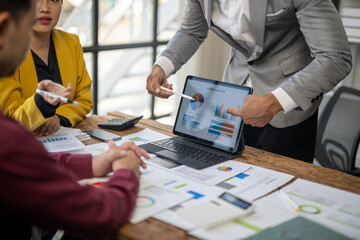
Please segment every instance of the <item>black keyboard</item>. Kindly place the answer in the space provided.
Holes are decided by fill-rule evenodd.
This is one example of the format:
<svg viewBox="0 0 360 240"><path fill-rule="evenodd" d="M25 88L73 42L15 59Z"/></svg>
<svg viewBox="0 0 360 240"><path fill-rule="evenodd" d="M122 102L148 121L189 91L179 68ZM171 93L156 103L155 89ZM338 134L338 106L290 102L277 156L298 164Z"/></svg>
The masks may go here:
<svg viewBox="0 0 360 240"><path fill-rule="evenodd" d="M220 155L201 149L199 149L190 145L180 143L171 139L163 139L165 140L161 140L154 142L150 143L148 143L153 145L158 146L167 150L174 152L194 158L202 162L208 163L215 164L222 162L229 159L229 158Z"/></svg>

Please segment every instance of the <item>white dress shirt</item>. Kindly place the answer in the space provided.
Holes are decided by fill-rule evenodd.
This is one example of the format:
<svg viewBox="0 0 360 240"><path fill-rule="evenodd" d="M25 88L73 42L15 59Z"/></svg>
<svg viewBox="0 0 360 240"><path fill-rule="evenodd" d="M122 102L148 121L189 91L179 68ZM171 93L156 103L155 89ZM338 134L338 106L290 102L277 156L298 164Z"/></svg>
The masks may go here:
<svg viewBox="0 0 360 240"><path fill-rule="evenodd" d="M213 0L212 5L212 21L214 25L226 32L235 40L246 42L247 46L252 50L255 50L255 40L253 32L250 24L249 3L250 0ZM293 101L293 99L280 87L271 92L277 99L281 105L284 111L284 114L299 106ZM168 58L160 56L155 63L155 64L159 65L164 71L167 76L171 75L174 70L174 65ZM252 86L250 77L248 77L244 85L248 86Z"/></svg>

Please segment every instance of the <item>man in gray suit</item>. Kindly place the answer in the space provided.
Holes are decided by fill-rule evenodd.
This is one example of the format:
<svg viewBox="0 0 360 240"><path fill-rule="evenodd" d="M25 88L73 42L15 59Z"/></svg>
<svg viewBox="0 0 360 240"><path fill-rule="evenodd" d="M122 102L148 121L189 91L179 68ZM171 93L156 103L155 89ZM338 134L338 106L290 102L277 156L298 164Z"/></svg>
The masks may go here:
<svg viewBox="0 0 360 240"><path fill-rule="evenodd" d="M331 0L188 0L185 14L180 28L155 63L152 71L147 78L147 89L149 93L159 97L166 98L173 94L159 88L159 86L172 87L167 81L167 77L176 72L195 52L207 36L209 28L231 46L231 56L223 77L224 81L251 86L254 90L254 95L248 96L242 109L227 109L227 112L241 117L245 124L244 132L245 144L251 146L312 163L314 154L317 124L317 111L323 95L335 87L351 70L351 53L346 35L338 13Z"/></svg>

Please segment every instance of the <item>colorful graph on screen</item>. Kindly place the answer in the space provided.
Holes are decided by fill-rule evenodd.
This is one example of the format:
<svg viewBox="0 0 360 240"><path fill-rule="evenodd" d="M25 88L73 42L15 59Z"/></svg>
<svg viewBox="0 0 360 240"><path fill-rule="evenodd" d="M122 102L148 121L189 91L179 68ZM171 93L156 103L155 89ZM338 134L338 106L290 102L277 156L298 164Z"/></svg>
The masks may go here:
<svg viewBox="0 0 360 240"><path fill-rule="evenodd" d="M192 97L196 100L190 100L190 104L191 108L195 111L203 105L205 100L203 95L199 93L197 93Z"/></svg>
<svg viewBox="0 0 360 240"><path fill-rule="evenodd" d="M184 126L192 128L197 129L200 124L199 122L193 121L194 117L186 114L184 114L182 120L182 125L184 125Z"/></svg>
<svg viewBox="0 0 360 240"><path fill-rule="evenodd" d="M210 126L208 132L216 135L228 138L232 138L233 136L235 126L231 124L226 123L214 120L211 120Z"/></svg>
<svg viewBox="0 0 360 240"><path fill-rule="evenodd" d="M221 118L230 120L235 121L237 120L237 116L234 116L225 112L225 108L223 103L222 105L217 105L214 116ZM240 107L237 108L240 109Z"/></svg>

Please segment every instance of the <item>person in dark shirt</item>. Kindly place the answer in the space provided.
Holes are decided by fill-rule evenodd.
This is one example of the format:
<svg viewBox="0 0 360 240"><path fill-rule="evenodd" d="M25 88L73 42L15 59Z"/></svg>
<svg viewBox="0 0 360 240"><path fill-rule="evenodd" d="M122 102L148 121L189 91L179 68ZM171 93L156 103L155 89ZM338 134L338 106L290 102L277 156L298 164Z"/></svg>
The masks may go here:
<svg viewBox="0 0 360 240"><path fill-rule="evenodd" d="M71 234L88 239L99 239L116 230L128 220L135 205L139 184L139 164L145 167L140 157L150 158L147 153L132 143L128 143L118 146L110 141L108 151L94 158L90 155L81 155L61 154L49 155L40 142L36 140L32 133L23 128L20 124L4 116L0 111L0 221L0 239L31 239L31 227L35 225L49 230L62 229ZM38 0L0 0L0 77L11 75L25 57L32 34L32 27L36 19L35 8ZM66 88L51 81L43 81L38 84L38 88L48 91L52 91L61 96L68 97L71 91L71 85ZM103 176L113 171L109 181L100 188L95 188L88 185L82 186L77 183L78 179ZM57 105L61 99L43 98L49 105Z"/></svg>

